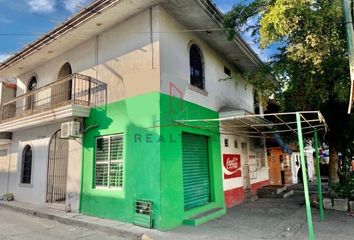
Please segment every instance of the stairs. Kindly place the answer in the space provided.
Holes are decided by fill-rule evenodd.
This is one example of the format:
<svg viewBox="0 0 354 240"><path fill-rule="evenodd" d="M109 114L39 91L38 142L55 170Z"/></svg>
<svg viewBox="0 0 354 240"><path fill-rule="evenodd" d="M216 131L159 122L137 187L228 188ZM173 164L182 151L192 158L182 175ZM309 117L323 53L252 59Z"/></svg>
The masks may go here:
<svg viewBox="0 0 354 240"><path fill-rule="evenodd" d="M290 190L286 188L288 187L283 186L271 185L267 185L257 190L257 194L258 198L277 198L284 199L289 197L293 195L294 194L294 190Z"/></svg>
<svg viewBox="0 0 354 240"><path fill-rule="evenodd" d="M289 189L294 190L294 193L299 195L303 195L304 193L303 185L302 183L298 183L298 184L293 185L289 187ZM317 183L315 182L309 182L308 185L309 193L312 194L318 194ZM325 182L321 184L322 188L322 193L324 194L328 194L329 189L328 188L328 184L329 183Z"/></svg>
<svg viewBox="0 0 354 240"><path fill-rule="evenodd" d="M211 210L184 220L183 222L185 225L196 226L206 222L220 217L226 214L226 209L224 208L216 208Z"/></svg>

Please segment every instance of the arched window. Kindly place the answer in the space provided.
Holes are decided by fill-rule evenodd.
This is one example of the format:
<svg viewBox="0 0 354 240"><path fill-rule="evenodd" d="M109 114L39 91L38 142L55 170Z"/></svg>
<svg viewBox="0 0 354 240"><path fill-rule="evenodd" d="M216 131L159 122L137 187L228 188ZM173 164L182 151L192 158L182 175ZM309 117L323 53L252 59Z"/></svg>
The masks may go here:
<svg viewBox="0 0 354 240"><path fill-rule="evenodd" d="M190 75L191 85L195 86L201 89L204 89L204 64L201 50L200 49L196 44L192 44L190 48Z"/></svg>
<svg viewBox="0 0 354 240"><path fill-rule="evenodd" d="M22 155L22 162L21 179L21 183L24 184L29 184L31 183L32 167L32 149L30 145L26 145L24 148Z"/></svg>
<svg viewBox="0 0 354 240"><path fill-rule="evenodd" d="M67 76L72 74L72 70L71 66L69 62L66 62L61 68L58 74L58 79L60 79Z"/></svg>
<svg viewBox="0 0 354 240"><path fill-rule="evenodd" d="M37 80L36 76L33 76L30 80L27 87L27 91L30 91L34 90L37 86Z"/></svg>

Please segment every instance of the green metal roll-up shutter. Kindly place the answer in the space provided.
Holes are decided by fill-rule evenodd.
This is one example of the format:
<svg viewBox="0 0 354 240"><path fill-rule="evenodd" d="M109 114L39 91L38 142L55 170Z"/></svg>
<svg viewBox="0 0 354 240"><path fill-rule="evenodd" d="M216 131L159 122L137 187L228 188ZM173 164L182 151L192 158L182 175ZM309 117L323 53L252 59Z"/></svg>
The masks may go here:
<svg viewBox="0 0 354 240"><path fill-rule="evenodd" d="M208 137L200 135L191 134L183 133L182 138L183 169L184 197L184 206L186 210L207 204L211 201L210 186L210 182L208 144Z"/></svg>

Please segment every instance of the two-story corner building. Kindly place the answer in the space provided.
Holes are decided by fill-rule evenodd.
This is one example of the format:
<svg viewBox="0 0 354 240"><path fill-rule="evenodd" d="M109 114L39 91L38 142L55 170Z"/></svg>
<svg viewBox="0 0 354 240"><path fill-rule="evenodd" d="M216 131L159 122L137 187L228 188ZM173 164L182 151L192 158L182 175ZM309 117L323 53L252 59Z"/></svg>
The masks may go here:
<svg viewBox="0 0 354 240"><path fill-rule="evenodd" d="M15 200L39 204L63 204L68 211L79 211L84 214L124 221L165 230L184 224L198 224L226 213L226 207L241 201L248 189L254 189L268 180L266 165L261 163L251 174L249 163L257 157L260 161L266 155L263 142L253 141L246 136L235 136L221 133L219 124L202 123L185 125L176 120L195 119L217 119L224 114L248 112L254 112L253 88L240 81L222 81L242 71L253 71L261 65L261 61L240 37L229 42L221 24L222 15L209 0L149 1L97 0L67 21L3 62L0 67L0 77L12 77L16 79L16 88L3 89L1 107L0 138L0 194L10 192L14 194ZM235 175L235 162L247 166ZM73 129L80 130L71 138L64 138ZM227 153L233 158L223 167Z"/></svg>

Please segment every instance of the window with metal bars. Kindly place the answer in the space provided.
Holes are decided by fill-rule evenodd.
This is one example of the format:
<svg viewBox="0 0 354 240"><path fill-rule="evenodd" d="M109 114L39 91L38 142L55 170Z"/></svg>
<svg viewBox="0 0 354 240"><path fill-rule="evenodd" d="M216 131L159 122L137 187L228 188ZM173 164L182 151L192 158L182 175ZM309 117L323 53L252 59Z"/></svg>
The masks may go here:
<svg viewBox="0 0 354 240"><path fill-rule="evenodd" d="M24 184L29 184L31 183L32 165L32 149L30 145L26 145L24 148L22 155L22 162L21 179L21 183Z"/></svg>
<svg viewBox="0 0 354 240"><path fill-rule="evenodd" d="M123 186L123 134L109 136L99 137L96 139L95 170L95 187L115 188L119 188Z"/></svg>

